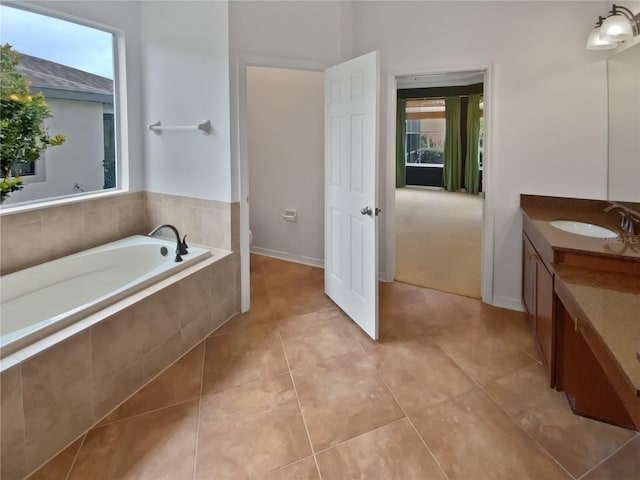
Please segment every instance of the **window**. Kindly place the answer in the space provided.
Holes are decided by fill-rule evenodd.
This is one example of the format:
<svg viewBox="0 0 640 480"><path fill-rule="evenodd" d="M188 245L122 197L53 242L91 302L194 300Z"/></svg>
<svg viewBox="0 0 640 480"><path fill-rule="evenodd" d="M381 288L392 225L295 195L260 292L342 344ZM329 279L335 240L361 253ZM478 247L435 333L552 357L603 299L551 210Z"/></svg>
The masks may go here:
<svg viewBox="0 0 640 480"><path fill-rule="evenodd" d="M1 206L12 206L19 203L33 203L54 198L119 188L118 127L118 112L115 86L118 82L115 64L116 39L114 33L22 9L0 5L0 17L1 43L10 45L19 56L19 63L14 69L30 82L30 95L41 93L51 114L43 122L50 136L61 134L66 138L63 143L43 150L39 159L32 163L15 163L11 170L14 175L23 174L24 189L11 193Z"/></svg>
<svg viewBox="0 0 640 480"><path fill-rule="evenodd" d="M442 167L444 163L444 148L446 132L445 107L444 98L427 98L425 99L408 99L406 105L406 141L405 164L409 166L433 166ZM480 101L479 160L479 168L483 168L484 104L482 95Z"/></svg>
<svg viewBox="0 0 640 480"><path fill-rule="evenodd" d="M417 100L407 100L406 113L406 165L421 165L442 166L444 161L444 148L446 128L445 115L445 106L443 98L430 98Z"/></svg>

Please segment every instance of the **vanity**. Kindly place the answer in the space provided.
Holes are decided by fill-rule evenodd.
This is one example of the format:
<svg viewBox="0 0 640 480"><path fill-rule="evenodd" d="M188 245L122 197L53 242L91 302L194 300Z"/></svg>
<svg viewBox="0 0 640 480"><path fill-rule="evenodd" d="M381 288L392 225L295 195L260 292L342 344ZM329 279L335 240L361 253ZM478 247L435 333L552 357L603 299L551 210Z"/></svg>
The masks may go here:
<svg viewBox="0 0 640 480"><path fill-rule="evenodd" d="M521 195L520 204L523 215L522 248L522 299L547 375L549 386L565 393L572 410L577 414L640 431L640 108L640 41L607 59L609 149L608 153L607 200L590 200L530 195Z"/></svg>
<svg viewBox="0 0 640 480"><path fill-rule="evenodd" d="M565 393L573 411L581 415L640 431L640 236L620 231L617 213L603 211L611 206L609 202L528 195L520 195L523 218L522 297L547 375L549 386ZM602 228L612 233L609 239L564 231L553 224L559 220L568 220ZM627 203L631 210L640 212L640 204ZM596 227L590 234L603 235Z"/></svg>

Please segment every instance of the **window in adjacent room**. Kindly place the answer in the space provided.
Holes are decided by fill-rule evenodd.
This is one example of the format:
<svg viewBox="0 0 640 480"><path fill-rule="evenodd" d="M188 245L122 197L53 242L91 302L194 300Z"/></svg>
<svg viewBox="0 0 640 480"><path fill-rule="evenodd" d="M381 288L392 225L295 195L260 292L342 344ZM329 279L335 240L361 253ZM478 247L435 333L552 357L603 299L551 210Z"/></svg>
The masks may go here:
<svg viewBox="0 0 640 480"><path fill-rule="evenodd" d="M407 100L406 109L406 165L421 165L442 166L444 161L444 146L446 129L445 118L445 107L444 98L429 98L423 99Z"/></svg>

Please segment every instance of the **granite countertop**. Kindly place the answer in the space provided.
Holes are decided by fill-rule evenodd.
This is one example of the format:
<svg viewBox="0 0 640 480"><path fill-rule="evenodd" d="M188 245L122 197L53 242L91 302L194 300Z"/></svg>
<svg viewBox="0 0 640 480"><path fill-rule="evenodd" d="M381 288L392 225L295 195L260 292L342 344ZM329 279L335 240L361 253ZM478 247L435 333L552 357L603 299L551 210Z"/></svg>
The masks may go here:
<svg viewBox="0 0 640 480"><path fill-rule="evenodd" d="M554 274L554 282L562 284L582 311L593 329L619 364L630 385L634 386L638 395L640 390L640 275L629 273L621 273L560 263L551 263L550 267ZM562 251L577 252L640 263L640 235L630 235L619 228L619 215L614 212L603 212L611 203L604 201L528 195L521 195L521 208L525 217L524 221L527 228L532 228L538 241L547 242L544 246L548 252ZM619 237L611 239L593 238L562 231L550 225L551 220L572 220L596 224L620 233ZM640 204L627 204L629 208L640 211ZM547 255L547 261L554 262L555 255Z"/></svg>
<svg viewBox="0 0 640 480"><path fill-rule="evenodd" d="M617 273L559 264L554 264L555 282L562 282L575 301L583 311L588 321L616 360L629 381L640 393L640 275Z"/></svg>
<svg viewBox="0 0 640 480"><path fill-rule="evenodd" d="M610 205L607 201L571 199L556 197L544 197L529 195L521 195L521 209L528 219L548 242L552 250L558 250L589 253L604 256L612 256L640 261L640 235L631 236L619 228L619 222L620 216L615 212L605 213L604 209ZM608 228L619 233L619 237L611 239L594 238L570 233L563 231L551 226L549 222L554 220L572 220L590 223Z"/></svg>

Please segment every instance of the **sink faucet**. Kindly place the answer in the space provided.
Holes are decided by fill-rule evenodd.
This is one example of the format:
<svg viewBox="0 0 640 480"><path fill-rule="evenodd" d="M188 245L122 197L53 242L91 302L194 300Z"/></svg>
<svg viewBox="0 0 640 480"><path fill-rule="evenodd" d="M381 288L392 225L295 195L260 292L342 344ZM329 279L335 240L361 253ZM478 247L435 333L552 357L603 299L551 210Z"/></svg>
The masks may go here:
<svg viewBox="0 0 640 480"><path fill-rule="evenodd" d="M188 254L188 246L186 242L186 234L181 241L180 235L176 227L172 225L168 224L163 224L154 228L148 235L149 237L153 237L156 233L162 229L167 228L173 231L176 237L176 253L175 262L182 262L182 255Z"/></svg>
<svg viewBox="0 0 640 480"><path fill-rule="evenodd" d="M640 214L634 210L618 203L609 201L610 205L604 209L604 212L609 212L618 209L621 216L620 228L624 231L632 235L636 235L637 231L636 226L640 225Z"/></svg>

